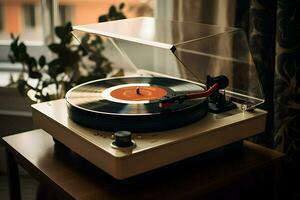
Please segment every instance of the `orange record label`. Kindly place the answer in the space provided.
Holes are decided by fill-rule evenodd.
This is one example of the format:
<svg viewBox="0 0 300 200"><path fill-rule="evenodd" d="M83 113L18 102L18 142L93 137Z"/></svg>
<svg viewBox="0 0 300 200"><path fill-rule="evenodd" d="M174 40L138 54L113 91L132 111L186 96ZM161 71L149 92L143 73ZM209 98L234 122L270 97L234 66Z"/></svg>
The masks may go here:
<svg viewBox="0 0 300 200"><path fill-rule="evenodd" d="M131 101L137 101L152 100L156 100L161 98L166 95L167 95L167 91L164 89L160 87L154 86L126 86L128 87L124 87L113 90L110 94L111 96L117 99Z"/></svg>

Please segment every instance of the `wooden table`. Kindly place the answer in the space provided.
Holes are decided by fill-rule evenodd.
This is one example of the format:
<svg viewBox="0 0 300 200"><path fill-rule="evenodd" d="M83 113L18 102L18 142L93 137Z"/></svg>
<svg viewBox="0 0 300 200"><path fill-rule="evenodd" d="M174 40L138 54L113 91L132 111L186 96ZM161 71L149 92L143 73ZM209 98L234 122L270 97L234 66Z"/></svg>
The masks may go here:
<svg viewBox="0 0 300 200"><path fill-rule="evenodd" d="M19 164L33 176L53 194L62 199L198 199L201 197L204 199L214 199L223 198L230 196L230 199L252 199L258 196L268 199L276 198L278 190L277 185L280 169L284 156L280 153L244 140L244 149L242 154L226 154L221 150L217 150L207 153L125 180L121 181L117 181L79 156L70 151L64 151L60 148L55 148L52 137L43 130L32 131L4 137L2 141L7 149L11 198L16 199L20 198L17 164Z"/></svg>

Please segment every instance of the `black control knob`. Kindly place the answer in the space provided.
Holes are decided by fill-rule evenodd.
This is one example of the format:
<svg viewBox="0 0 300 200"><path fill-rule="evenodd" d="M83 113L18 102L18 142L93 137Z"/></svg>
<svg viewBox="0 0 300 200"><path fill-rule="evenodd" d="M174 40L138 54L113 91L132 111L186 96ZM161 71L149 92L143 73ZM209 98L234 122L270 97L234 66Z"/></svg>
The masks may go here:
<svg viewBox="0 0 300 200"><path fill-rule="evenodd" d="M119 131L114 133L115 140L114 140L113 144L118 147L129 147L133 145L133 143L131 139L131 135L132 135L130 131Z"/></svg>

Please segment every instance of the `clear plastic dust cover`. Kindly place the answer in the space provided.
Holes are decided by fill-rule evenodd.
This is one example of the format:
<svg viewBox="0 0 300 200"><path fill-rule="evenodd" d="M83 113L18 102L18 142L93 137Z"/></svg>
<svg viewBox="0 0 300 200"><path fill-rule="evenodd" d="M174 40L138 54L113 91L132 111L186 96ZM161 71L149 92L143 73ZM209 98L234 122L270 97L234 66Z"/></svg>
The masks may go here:
<svg viewBox="0 0 300 200"><path fill-rule="evenodd" d="M110 61L115 69L123 69L127 76L135 75L144 76L142 75L168 76L175 77L192 81L205 85L206 81L208 75L213 76L225 75L229 80L229 84L225 91L226 96L234 101L244 105L250 109L264 102L264 96L255 65L250 53L246 36L244 32L240 28L226 27L198 23L160 20L148 17L142 17L77 26L73 26L73 35L81 44L83 48L88 48L89 42L85 41L83 43L83 38L87 39L100 37L104 44L104 53Z"/></svg>

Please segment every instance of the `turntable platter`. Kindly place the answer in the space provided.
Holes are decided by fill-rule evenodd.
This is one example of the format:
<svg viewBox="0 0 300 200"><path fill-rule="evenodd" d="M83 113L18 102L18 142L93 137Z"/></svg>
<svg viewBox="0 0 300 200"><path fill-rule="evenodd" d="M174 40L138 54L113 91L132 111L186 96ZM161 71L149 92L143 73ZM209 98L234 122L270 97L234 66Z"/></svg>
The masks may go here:
<svg viewBox="0 0 300 200"><path fill-rule="evenodd" d="M201 118L207 113L207 98L193 99L174 104L166 109L163 109L158 106L161 98L167 96L174 96L199 91L206 91L203 87L195 83L177 79L161 77L124 77L120 78L115 78L96 80L82 84L71 89L66 95L66 99L69 111L70 118L76 122L85 126L102 130L109 131L128 130L134 132L144 132L157 131L179 127L185 125Z"/></svg>

